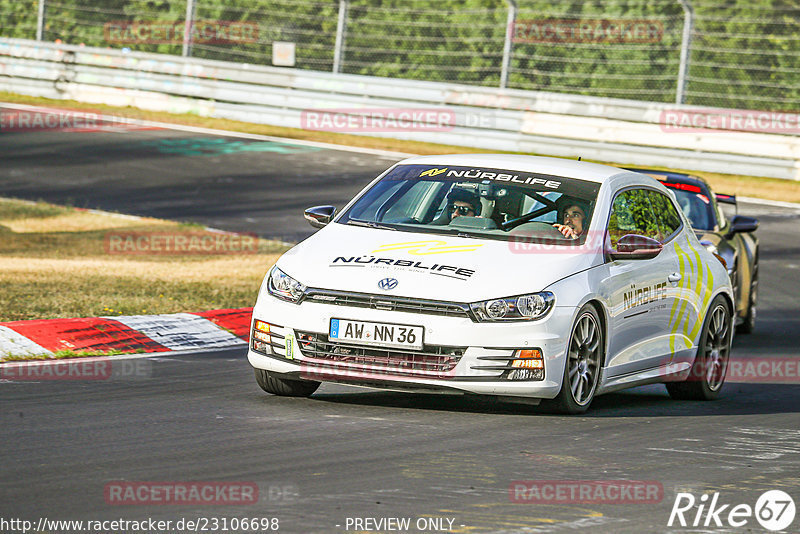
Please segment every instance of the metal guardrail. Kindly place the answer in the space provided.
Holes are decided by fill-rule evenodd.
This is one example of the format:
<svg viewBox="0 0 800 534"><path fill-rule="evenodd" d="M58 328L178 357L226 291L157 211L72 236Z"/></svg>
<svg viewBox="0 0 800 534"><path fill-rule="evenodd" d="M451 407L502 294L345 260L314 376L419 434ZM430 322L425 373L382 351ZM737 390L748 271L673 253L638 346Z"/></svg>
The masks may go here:
<svg viewBox="0 0 800 534"><path fill-rule="evenodd" d="M163 55L0 38L0 90L58 99L138 107L143 109L196 113L201 115L298 128L310 126L304 119L309 111L344 110L352 116L376 111L427 110L446 113L453 119L444 127L418 121L408 128L388 131L351 131L347 133L423 141L461 146L599 160L628 165L677 167L696 170L800 180L800 137L796 135L720 129L669 128L663 123L664 113L692 114L727 111L629 100L514 90L504 90L462 85L339 74L187 58Z"/></svg>

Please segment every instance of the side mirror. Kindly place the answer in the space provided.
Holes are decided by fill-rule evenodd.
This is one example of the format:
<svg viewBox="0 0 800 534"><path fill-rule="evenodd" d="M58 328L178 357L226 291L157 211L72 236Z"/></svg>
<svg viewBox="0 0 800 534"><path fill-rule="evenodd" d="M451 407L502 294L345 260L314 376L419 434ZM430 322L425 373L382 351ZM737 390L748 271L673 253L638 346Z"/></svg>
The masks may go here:
<svg viewBox="0 0 800 534"><path fill-rule="evenodd" d="M620 260L651 259L657 256L661 252L663 245L656 240L644 236L633 234L627 234L619 239L617 243L616 248L609 251L609 255L612 260Z"/></svg>
<svg viewBox="0 0 800 534"><path fill-rule="evenodd" d="M756 231L759 225L758 219L741 215L737 215L732 218L730 225L729 235L732 235L736 233L747 233Z"/></svg>
<svg viewBox="0 0 800 534"><path fill-rule="evenodd" d="M318 206L309 208L304 211L304 218L315 228L321 228L328 224L333 219L336 209L334 206L326 205L324 206Z"/></svg>

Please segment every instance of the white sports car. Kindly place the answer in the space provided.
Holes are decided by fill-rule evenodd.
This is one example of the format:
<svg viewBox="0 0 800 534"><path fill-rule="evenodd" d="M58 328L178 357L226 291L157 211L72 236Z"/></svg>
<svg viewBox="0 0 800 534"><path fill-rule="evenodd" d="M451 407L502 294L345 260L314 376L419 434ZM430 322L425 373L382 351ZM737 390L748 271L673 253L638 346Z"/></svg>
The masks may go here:
<svg viewBox="0 0 800 534"><path fill-rule="evenodd" d="M612 167L563 159L507 155L452 155L417 157L401 161L376 178L337 214L332 205L311 208L304 213L313 226L323 229L285 253L265 277L254 309L248 359L263 390L277 395L310 396L323 380L378 388L490 395L509 400L543 401L566 413L583 413L598 394L649 383L665 382L672 398L709 399L717 397L724 382L732 337L732 289L724 264L700 244L671 192L649 176Z"/></svg>

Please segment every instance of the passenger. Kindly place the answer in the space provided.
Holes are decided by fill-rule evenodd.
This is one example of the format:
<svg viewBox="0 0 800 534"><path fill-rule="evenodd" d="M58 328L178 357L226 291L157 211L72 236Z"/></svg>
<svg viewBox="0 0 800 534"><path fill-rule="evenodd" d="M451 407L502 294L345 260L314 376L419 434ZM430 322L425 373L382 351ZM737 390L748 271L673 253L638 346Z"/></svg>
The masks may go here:
<svg viewBox="0 0 800 534"><path fill-rule="evenodd" d="M585 203L573 198L561 198L558 203L560 206L559 211L561 224L557 223L552 225L557 229L566 237L572 239L578 239L587 229L588 222L587 217L588 210Z"/></svg>

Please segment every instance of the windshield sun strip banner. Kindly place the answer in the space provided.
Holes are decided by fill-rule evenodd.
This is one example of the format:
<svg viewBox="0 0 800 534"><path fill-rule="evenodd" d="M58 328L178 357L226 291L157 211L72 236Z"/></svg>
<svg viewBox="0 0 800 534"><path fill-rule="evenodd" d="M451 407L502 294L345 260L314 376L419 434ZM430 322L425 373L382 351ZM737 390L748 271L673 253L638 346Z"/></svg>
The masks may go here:
<svg viewBox="0 0 800 534"><path fill-rule="evenodd" d="M543 191L554 191L565 193L576 194L585 198L594 198L601 184L594 182L573 178L532 172L504 169L463 166L450 166L436 167L428 165L413 164L411 165L398 165L381 180L400 181L425 180L466 182L467 181L511 185Z"/></svg>

